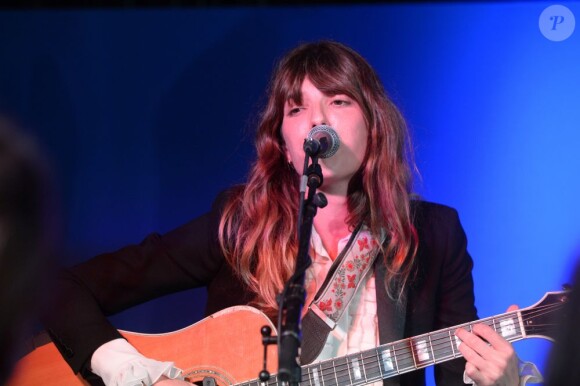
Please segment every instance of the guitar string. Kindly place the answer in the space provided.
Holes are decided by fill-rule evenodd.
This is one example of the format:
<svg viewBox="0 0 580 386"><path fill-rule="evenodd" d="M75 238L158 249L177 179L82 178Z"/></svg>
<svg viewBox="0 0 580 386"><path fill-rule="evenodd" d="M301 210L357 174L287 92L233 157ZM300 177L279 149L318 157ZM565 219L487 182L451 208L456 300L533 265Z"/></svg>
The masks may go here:
<svg viewBox="0 0 580 386"><path fill-rule="evenodd" d="M320 362L313 366L308 366L301 382L307 384L312 384L312 377L313 369L316 368L318 377L324 385L334 385L337 381L339 385L348 384L360 384L363 380L365 384L367 383L377 381L398 373L394 369L390 370L383 370L378 353L365 356L361 353L355 357L351 355L343 358L342 361L361 359L359 366L360 376L353 383L351 373L354 368L352 364L344 363L337 365L335 364L341 360L331 360L335 363L326 362L324 363ZM424 361L418 366L411 360L411 356L398 360L404 372L428 366L435 363L434 361ZM444 358L450 359L456 357L462 356L460 355L449 355ZM442 358L437 358L437 354L435 359L441 361ZM325 368L325 364L329 366ZM272 384L276 384L275 380Z"/></svg>
<svg viewBox="0 0 580 386"><path fill-rule="evenodd" d="M393 346L395 356L397 353L397 344L404 344L404 346L399 348L399 351L408 351L408 343L412 341L417 342L421 341L421 338L427 338L431 337L431 346L437 351L436 347L442 342L446 345L454 335L450 337L448 333L454 329L469 327L479 323L486 324L498 332L494 323L501 323L502 320L512 320L516 318L518 322L513 324L517 333L521 335L521 327L517 318L517 313L525 310L521 310L475 321L452 327L436 331L426 334L411 338L407 338L403 340L384 345L385 346ZM560 305L553 306L549 305L540 309L529 312L522 316L522 320L526 322L544 314L546 314L554 311L553 308L560 308ZM531 327L532 329L545 326L540 324L536 324ZM378 347L384 347L382 345Z"/></svg>
<svg viewBox="0 0 580 386"><path fill-rule="evenodd" d="M373 349L364 351L357 354L353 354L337 359L336 358L324 361L312 365L304 366L308 373L303 376L302 382L310 383L312 369L316 368L319 375L323 382L330 385L338 380L339 384L346 384L342 381L351 381L351 372L353 365L349 364L348 360L360 359L359 368L361 372L361 381L364 375L365 380L370 382L382 379L386 375L397 373L395 369L387 371L387 374L383 374L383 370L380 363L378 349L387 346L393 346L396 355L397 348L395 348L396 343L405 344L405 347L398 348L399 352L403 351L407 356L399 355L396 360L404 370L419 368L434 364L437 360L454 358L463 356L457 351L442 358L434 353L441 354L441 349L435 346L442 346L436 342L433 348L435 359L420 361L418 366L413 359L413 352L410 347L410 343L418 338L411 338L403 341L395 342ZM489 323L488 325L495 329L494 321L499 321L516 317L518 312L529 311L521 318L526 322L534 317L551 312L550 308L560 308L558 304L535 308L534 310L520 310L465 324L455 327L468 326L478 323ZM446 333L450 331L449 328L431 333L430 335L445 334L444 338L431 339L434 342L444 340L444 345L447 351L451 352L450 345L450 338ZM516 323L516 338L523 336L519 323ZM341 359L347 363L336 365ZM536 324L535 328L549 325L542 325ZM324 369L323 365L330 365ZM376 353L371 354L372 350Z"/></svg>
<svg viewBox="0 0 580 386"><path fill-rule="evenodd" d="M543 315L548 314L562 307L558 303L545 306L539 306L531 310L524 309L494 316L444 329L420 336L382 345L373 349L362 351L356 354L351 354L338 358L333 358L302 367L307 371L302 378L302 382L309 383L314 368L316 368L319 378L323 379L324 384L333 384L333 381L339 380L339 384L343 384L342 380L348 380L347 384L351 384L351 371L355 367L348 361L359 360L359 369L363 378L370 382L377 380L384 379L383 376L397 373L402 370L406 372L410 369L416 369L428 366L437 362L462 357L461 353L456 349L451 348L452 335L448 335L449 331L462 327L468 327L480 323L486 324L496 330L494 322L517 319L517 323L514 323L515 331L515 340L523 337L517 314L522 312L522 320L526 322ZM411 349L411 344L420 342L420 338L439 335L440 333L446 336L430 340L432 350L426 350L430 360L420 360L417 364L417 353ZM394 368L385 372L381 363L379 349L385 349L392 348L391 362ZM536 329L541 327L552 326L556 324L534 324L531 328ZM271 380L266 384L271 385L277 384L277 379ZM439 355L448 351L450 353L443 357ZM346 362L336 365L340 361ZM330 365L324 369L323 365Z"/></svg>
<svg viewBox="0 0 580 386"><path fill-rule="evenodd" d="M423 349L428 355L429 359L416 361L416 357L421 354L411 349L410 344L420 342L417 337L397 342L359 353L345 356L344 360L361 359L360 367L364 369L367 373L371 372L371 379L382 379L383 370L389 373L397 373L396 369L384 370L381 366L379 349L389 345L393 347L399 369L403 368L403 370L425 367L442 360L461 357L459 350L451 348L451 340L447 333L451 329L443 329L427 335L431 336L443 334L443 338L431 339L432 351ZM524 322L553 311L553 308L560 308L559 304L544 306L540 306L533 310L520 310L464 324L454 328L470 326L479 323L484 323L496 330L495 323L505 320L512 320L517 317L517 313L527 311L522 318ZM333 364L329 367L323 369L323 365L338 361L332 359L307 366L307 369L314 367L318 369L321 377L330 376L330 382L335 378L343 380L350 377L350 371L353 366L347 363L337 366ZM523 336L518 318L518 323L514 323L515 333L514 339L519 339ZM404 344L404 347L396 348L397 343ZM535 324L535 328L549 325ZM400 355L396 356L398 350ZM401 352L407 354L402 356ZM392 357L391 362L396 359ZM449 353L442 357L444 353ZM345 371L349 373L343 375Z"/></svg>

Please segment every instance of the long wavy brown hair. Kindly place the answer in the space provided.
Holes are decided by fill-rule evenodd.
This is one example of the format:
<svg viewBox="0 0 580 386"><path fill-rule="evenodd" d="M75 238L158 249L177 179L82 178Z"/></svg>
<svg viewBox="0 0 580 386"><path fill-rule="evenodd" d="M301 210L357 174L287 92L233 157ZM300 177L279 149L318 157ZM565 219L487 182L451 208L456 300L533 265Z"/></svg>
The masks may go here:
<svg viewBox="0 0 580 386"><path fill-rule="evenodd" d="M297 250L297 216L299 199L299 175L287 161L281 127L285 102L291 99L301 104L301 87L306 76L319 90L328 95L345 94L357 101L362 108L368 129L367 148L362 166L349 183L348 200L349 215L346 221L352 229L363 220L377 238L385 230L390 240L382 248L387 267L386 287L391 298L400 298L409 279L417 245L417 235L411 219L409 199L411 186L410 149L407 127L398 109L387 96L380 80L366 60L353 50L337 42L322 41L300 45L282 58L273 74L268 91L268 101L261 115L255 140L257 158L250 171L248 182L234 190L225 206L220 223L220 242L226 258L236 272L255 294L254 304L271 315L277 310L276 296L283 288L285 281L293 274Z"/></svg>

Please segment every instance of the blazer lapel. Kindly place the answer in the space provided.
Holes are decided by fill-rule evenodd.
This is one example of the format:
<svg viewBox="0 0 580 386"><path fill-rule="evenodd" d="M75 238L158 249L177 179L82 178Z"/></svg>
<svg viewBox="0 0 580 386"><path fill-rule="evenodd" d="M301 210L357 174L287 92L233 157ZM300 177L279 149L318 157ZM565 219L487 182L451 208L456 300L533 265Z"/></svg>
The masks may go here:
<svg viewBox="0 0 580 386"><path fill-rule="evenodd" d="M379 338L381 345L403 339L404 335L406 312L406 296L402 300L398 302L390 298L387 294L385 286L385 279L386 269L382 255L378 255L376 259L374 268L376 284L377 312L379 327ZM400 385L399 376L384 380L384 385Z"/></svg>

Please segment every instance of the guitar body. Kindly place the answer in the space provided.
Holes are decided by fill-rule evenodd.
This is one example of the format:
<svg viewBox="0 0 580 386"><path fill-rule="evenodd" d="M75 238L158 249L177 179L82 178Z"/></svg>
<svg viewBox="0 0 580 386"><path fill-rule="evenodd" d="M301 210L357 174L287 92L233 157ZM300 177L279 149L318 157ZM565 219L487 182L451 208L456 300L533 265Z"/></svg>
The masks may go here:
<svg viewBox="0 0 580 386"><path fill-rule="evenodd" d="M560 311L567 300L567 292L548 292L540 301L530 307L455 326L381 345L375 348L302 366L302 385L338 385L362 386L422 368L461 357L454 331L460 327L470 330L476 322L486 324L509 342L531 337L552 338L560 320L567 316ZM137 349L147 357L163 361L172 361L182 370L187 381L194 382L202 381L206 377L213 378L218 386L234 385L245 381L244 386L259 386L258 375L262 369L263 349L260 328L266 324L275 332L274 326L264 314L253 308L244 305L223 310L187 328L170 333L156 335L121 332ZM36 386L87 385L82 379L74 375L53 344L49 343L36 349L19 361L12 379L8 382L7 386ZM273 375L268 384L277 384L277 377L274 373L277 363L277 349L271 344L268 348L268 371Z"/></svg>
<svg viewBox="0 0 580 386"><path fill-rule="evenodd" d="M141 334L122 331L123 336L145 356L162 361L174 361L176 367L180 368L188 381L192 382L201 381L205 377L212 377L221 386L257 378L263 366L263 348L260 330L262 326L269 325L275 333L274 325L263 313L251 307L238 306L226 309L186 328L165 334ZM13 376L6 386L37 386L88 385L82 378L75 375L63 359L52 342L37 348L18 362ZM268 349L268 371L274 374L277 364L277 354L275 346L270 345Z"/></svg>

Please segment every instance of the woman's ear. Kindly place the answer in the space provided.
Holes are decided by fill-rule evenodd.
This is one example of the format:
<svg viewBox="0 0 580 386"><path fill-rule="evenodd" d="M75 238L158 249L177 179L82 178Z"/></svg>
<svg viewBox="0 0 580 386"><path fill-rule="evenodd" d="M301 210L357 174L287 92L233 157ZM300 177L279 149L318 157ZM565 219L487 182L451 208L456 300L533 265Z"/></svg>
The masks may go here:
<svg viewBox="0 0 580 386"><path fill-rule="evenodd" d="M281 149L283 151L286 161L287 166L291 169L294 170L296 170L291 159L290 154L284 143L283 142Z"/></svg>

